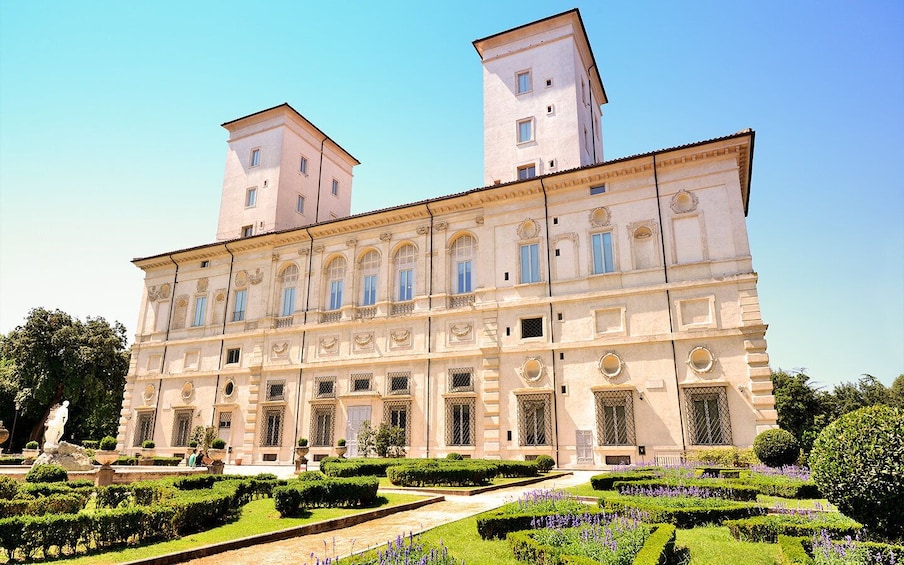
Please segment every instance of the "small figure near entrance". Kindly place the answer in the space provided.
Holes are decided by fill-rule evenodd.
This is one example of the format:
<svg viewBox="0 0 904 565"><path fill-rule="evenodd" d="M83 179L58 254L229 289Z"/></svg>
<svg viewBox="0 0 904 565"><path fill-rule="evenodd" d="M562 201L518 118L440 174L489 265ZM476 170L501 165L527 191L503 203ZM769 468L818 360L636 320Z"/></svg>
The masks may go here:
<svg viewBox="0 0 904 565"><path fill-rule="evenodd" d="M65 400L62 405L53 412L45 424L46 428L44 438L44 451L51 449L55 449L59 446L59 442L63 434L65 424L68 420L68 411L69 401Z"/></svg>

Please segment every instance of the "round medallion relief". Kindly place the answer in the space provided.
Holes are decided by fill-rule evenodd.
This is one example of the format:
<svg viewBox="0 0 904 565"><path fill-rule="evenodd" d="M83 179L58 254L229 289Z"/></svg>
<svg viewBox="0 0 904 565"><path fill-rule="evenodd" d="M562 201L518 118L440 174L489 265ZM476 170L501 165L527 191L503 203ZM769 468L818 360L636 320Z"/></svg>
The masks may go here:
<svg viewBox="0 0 904 565"><path fill-rule="evenodd" d="M692 349L689 354L687 363L695 373L705 373L710 372L713 368L715 359L713 353L707 348L703 346L699 346Z"/></svg>
<svg viewBox="0 0 904 565"><path fill-rule="evenodd" d="M181 396L183 400L187 402L191 399L194 390L193 383L190 381L184 384L181 390Z"/></svg>
<svg viewBox="0 0 904 565"><path fill-rule="evenodd" d="M600 359L598 364L598 368L601 373L608 378L611 379L618 377L622 370L623 363L619 356L616 353L610 352L603 355Z"/></svg>
<svg viewBox="0 0 904 565"><path fill-rule="evenodd" d="M153 399L155 392L155 387L151 384L146 385L142 394L142 397L145 402L145 404L149 404Z"/></svg>
<svg viewBox="0 0 904 565"><path fill-rule="evenodd" d="M521 375L527 382L537 382L542 376L544 367L540 359L536 358L528 358L523 364L521 370Z"/></svg>
<svg viewBox="0 0 904 565"><path fill-rule="evenodd" d="M231 398L235 393L235 384L233 380L228 380L225 385L223 390L223 394L226 399Z"/></svg>

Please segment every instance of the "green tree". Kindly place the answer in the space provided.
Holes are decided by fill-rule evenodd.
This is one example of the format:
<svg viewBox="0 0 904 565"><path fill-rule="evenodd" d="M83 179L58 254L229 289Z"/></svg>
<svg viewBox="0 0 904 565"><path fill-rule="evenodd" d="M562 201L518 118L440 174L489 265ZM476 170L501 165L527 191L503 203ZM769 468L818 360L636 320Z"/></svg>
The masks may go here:
<svg viewBox="0 0 904 565"><path fill-rule="evenodd" d="M904 409L904 374L900 374L893 382L889 389L889 404L895 407Z"/></svg>
<svg viewBox="0 0 904 565"><path fill-rule="evenodd" d="M829 421L827 414L831 412L831 404L827 394L813 388L809 381L809 376L801 371L787 372L780 369L772 374L773 390L778 418L777 422L780 428L789 431L798 441L805 451L808 451L819 432Z"/></svg>
<svg viewBox="0 0 904 565"><path fill-rule="evenodd" d="M11 422L16 417L16 436L10 444L21 445L30 440L42 441L45 422L52 408L65 400L70 400L69 417L65 430L65 438L87 439L116 434L125 380L129 362L125 327L119 321L111 325L103 317L88 318L83 322L62 311L37 308L30 311L25 323L0 338L0 397L12 399L13 407L8 402L0 403L0 419Z"/></svg>

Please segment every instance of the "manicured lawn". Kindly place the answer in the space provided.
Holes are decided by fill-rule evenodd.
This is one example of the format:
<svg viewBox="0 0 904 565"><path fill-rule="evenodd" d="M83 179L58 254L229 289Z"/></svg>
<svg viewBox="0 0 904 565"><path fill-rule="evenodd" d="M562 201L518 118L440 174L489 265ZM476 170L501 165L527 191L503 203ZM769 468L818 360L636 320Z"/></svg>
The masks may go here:
<svg viewBox="0 0 904 565"><path fill-rule="evenodd" d="M507 540L483 540L477 532L477 516L473 516L432 529L424 533L422 538L425 543L437 547L442 542L449 550L450 555L459 560L464 560L466 564L524 565L514 558Z"/></svg>
<svg viewBox="0 0 904 565"><path fill-rule="evenodd" d="M562 489L577 496L596 497L600 497L606 494L612 495L618 492L614 490L601 491L592 489L591 484L590 482L575 486Z"/></svg>
<svg viewBox="0 0 904 565"><path fill-rule="evenodd" d="M272 498L256 499L246 505L239 520L207 531L189 535L179 539L140 547L136 547L68 559L53 560L52 563L81 564L106 564L119 563L151 557L245 537L359 513L362 509L332 508L323 508L313 509L308 516L297 518L280 518ZM381 494L381 504L373 508L410 502L425 498L414 494L393 494ZM5 562L1 556L0 562Z"/></svg>
<svg viewBox="0 0 904 565"><path fill-rule="evenodd" d="M821 504L822 509L837 512L837 508L832 505L825 499L792 499L774 496L762 495L757 495L757 501L771 507L777 504L781 504L790 509L800 508L803 509L812 509Z"/></svg>
<svg viewBox="0 0 904 565"><path fill-rule="evenodd" d="M699 527L692 529L678 529L676 539L676 549L686 548L690 555L689 565L775 565L780 558L779 545L767 543L741 542L731 537L727 527L712 527Z"/></svg>

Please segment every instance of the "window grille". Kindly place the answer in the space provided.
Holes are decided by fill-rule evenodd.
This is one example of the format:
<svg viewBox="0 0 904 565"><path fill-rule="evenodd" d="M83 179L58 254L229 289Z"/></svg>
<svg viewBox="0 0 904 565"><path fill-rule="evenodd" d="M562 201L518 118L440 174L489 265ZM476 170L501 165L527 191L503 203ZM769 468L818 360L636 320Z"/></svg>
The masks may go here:
<svg viewBox="0 0 904 565"><path fill-rule="evenodd" d="M405 432L405 441L406 445L410 445L410 426L409 426L411 410L411 401L384 401L383 406L383 421L391 427L397 427L402 428Z"/></svg>
<svg viewBox="0 0 904 565"><path fill-rule="evenodd" d="M313 409L311 419L312 445L319 447L327 447L332 446L333 442L335 415L335 405L319 406Z"/></svg>
<svg viewBox="0 0 904 565"><path fill-rule="evenodd" d="M550 395L546 394L518 395L519 415L519 437L520 445L527 446L550 445L552 431L550 413Z"/></svg>
<svg viewBox="0 0 904 565"><path fill-rule="evenodd" d="M232 364L239 363L240 359L240 348L232 348L227 350L227 357L226 364Z"/></svg>
<svg viewBox="0 0 904 565"><path fill-rule="evenodd" d="M410 372L393 372L388 374L388 394L393 395L405 395L410 394Z"/></svg>
<svg viewBox="0 0 904 565"><path fill-rule="evenodd" d="M542 316L538 318L527 318L521 320L521 328L522 338L543 337L543 321Z"/></svg>
<svg viewBox="0 0 904 565"><path fill-rule="evenodd" d="M264 409L263 414L260 439L260 445L263 447L279 447L282 443L284 412L284 407L270 408Z"/></svg>
<svg viewBox="0 0 904 565"><path fill-rule="evenodd" d="M372 373L359 373L357 374L352 374L350 378L351 382L350 391L355 392L371 391Z"/></svg>
<svg viewBox="0 0 904 565"><path fill-rule="evenodd" d="M449 369L448 380L448 391L453 392L465 392L474 390L473 381L473 368L455 368Z"/></svg>
<svg viewBox="0 0 904 565"><path fill-rule="evenodd" d="M336 395L336 376L327 376L325 377L317 377L315 383L315 392L316 398L334 398Z"/></svg>
<svg viewBox="0 0 904 565"><path fill-rule="evenodd" d="M187 446L191 431L192 418L193 414L193 410L176 410L174 414L172 438L172 446L177 447Z"/></svg>
<svg viewBox="0 0 904 565"><path fill-rule="evenodd" d="M267 392L266 396L268 401L277 401L285 399L285 380L281 380L277 381L267 381Z"/></svg>
<svg viewBox="0 0 904 565"><path fill-rule="evenodd" d="M635 427L633 409L633 394L631 390L619 390L617 391L600 391L594 392L596 407L596 417L598 445L635 445Z"/></svg>
<svg viewBox="0 0 904 565"><path fill-rule="evenodd" d="M476 403L474 398L450 398L446 400L446 432L445 437L446 445L474 445L474 435L475 409Z"/></svg>
<svg viewBox="0 0 904 565"><path fill-rule="evenodd" d="M231 429L232 417L232 411L226 412L220 412L218 422L219 422L218 426L220 430L227 429Z"/></svg>
<svg viewBox="0 0 904 565"><path fill-rule="evenodd" d="M138 414L133 445L134 446L139 448L144 441L153 439L153 432L155 420L155 412L147 412Z"/></svg>
<svg viewBox="0 0 904 565"><path fill-rule="evenodd" d="M731 426L726 391L725 387L691 387L684 389L685 410L689 437L691 445L732 445Z"/></svg>

